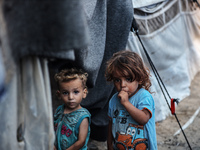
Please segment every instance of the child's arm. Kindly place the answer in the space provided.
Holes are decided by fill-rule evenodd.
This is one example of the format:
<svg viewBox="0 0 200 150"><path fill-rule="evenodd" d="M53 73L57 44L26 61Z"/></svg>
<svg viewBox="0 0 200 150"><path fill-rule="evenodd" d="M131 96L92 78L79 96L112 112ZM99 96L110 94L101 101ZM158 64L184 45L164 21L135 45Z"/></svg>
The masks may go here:
<svg viewBox="0 0 200 150"><path fill-rule="evenodd" d="M107 146L108 150L113 150L113 142L112 129L112 120L109 121L108 129L108 133L107 142Z"/></svg>
<svg viewBox="0 0 200 150"><path fill-rule="evenodd" d="M148 121L150 119L150 115L151 116L149 111L145 109L146 110L140 110L131 104L129 101L128 93L125 91L120 91L118 95L118 96L121 100L121 103L129 113L134 120L141 125L145 125Z"/></svg>
<svg viewBox="0 0 200 150"><path fill-rule="evenodd" d="M88 133L88 129L89 125L88 118L84 118L80 125L79 130L79 134L78 139L74 144L70 146L67 150L77 150L81 148L85 145L86 138Z"/></svg>

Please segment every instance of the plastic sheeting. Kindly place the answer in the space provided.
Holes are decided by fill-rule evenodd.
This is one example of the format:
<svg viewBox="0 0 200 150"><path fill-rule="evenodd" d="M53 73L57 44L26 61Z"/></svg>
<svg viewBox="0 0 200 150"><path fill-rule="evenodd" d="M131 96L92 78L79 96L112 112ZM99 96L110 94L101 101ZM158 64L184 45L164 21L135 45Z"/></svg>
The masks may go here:
<svg viewBox="0 0 200 150"><path fill-rule="evenodd" d="M140 37L157 70L169 93L172 98L179 98L180 101L191 93L189 88L192 80L198 71L200 71L200 8L197 8L195 4L190 1L174 0L176 1L169 1L163 8L156 12L152 14L135 10L135 18L139 26L139 31ZM156 79L151 69L152 89L150 90L154 92L153 95L155 101L156 113L156 121L160 121L165 119L169 114L170 116L170 111ZM131 32L128 39L127 48L137 52L141 55L146 64L151 70L150 66L143 49L136 35ZM169 104L170 106L170 99L168 99ZM165 94L168 98L166 92Z"/></svg>
<svg viewBox="0 0 200 150"><path fill-rule="evenodd" d="M133 7L135 8L139 8L147 6L157 4L155 3L159 3L164 1L166 0L132 0Z"/></svg>
<svg viewBox="0 0 200 150"><path fill-rule="evenodd" d="M52 109L50 87L50 83L47 62L45 59L40 60L39 58L35 57L26 57L21 60L19 64L16 65L17 69L8 87L7 93L0 102L0 116L1 120L0 131L0 149L3 150L22 150L26 149L31 150L42 150L53 149L54 137L53 123L52 116Z"/></svg>

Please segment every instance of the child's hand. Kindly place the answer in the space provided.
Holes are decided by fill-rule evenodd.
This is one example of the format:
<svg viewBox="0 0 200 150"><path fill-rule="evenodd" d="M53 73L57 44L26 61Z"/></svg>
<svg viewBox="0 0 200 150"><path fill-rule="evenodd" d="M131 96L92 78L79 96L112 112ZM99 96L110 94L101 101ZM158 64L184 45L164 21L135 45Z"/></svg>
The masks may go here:
<svg viewBox="0 0 200 150"><path fill-rule="evenodd" d="M129 102L129 97L127 92L122 90L122 91L119 92L118 96L122 105L123 105L127 102Z"/></svg>

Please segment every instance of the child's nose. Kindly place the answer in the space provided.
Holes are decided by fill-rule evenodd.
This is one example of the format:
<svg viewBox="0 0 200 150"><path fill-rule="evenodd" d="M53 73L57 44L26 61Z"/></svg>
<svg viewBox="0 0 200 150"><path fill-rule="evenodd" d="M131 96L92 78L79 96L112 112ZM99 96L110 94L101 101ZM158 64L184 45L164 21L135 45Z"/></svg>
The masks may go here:
<svg viewBox="0 0 200 150"><path fill-rule="evenodd" d="M126 86L126 82L125 81L121 81L121 86L122 88Z"/></svg>
<svg viewBox="0 0 200 150"><path fill-rule="evenodd" d="M68 98L71 99L73 99L73 93L69 93L69 94Z"/></svg>

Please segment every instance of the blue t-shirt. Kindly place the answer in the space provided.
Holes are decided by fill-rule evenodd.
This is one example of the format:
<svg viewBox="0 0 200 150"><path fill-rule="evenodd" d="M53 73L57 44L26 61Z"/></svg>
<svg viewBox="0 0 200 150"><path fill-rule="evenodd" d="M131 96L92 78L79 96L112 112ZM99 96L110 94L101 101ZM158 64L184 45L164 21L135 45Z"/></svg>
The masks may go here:
<svg viewBox="0 0 200 150"><path fill-rule="evenodd" d="M148 122L144 125L144 130L141 130L140 134L135 134L135 133L137 129L133 127L139 125L129 114L126 110L122 104L121 106L120 100L118 97L118 93L115 93L111 99L110 98L109 106L108 115L112 120L112 132L114 139L116 139L120 136L122 137L123 135L128 137L128 135L133 137L129 138L133 140L139 138L144 138L148 139L148 149L151 150L156 150L157 148L156 132L155 125L155 107L153 98L150 93L146 90L142 88L138 91L138 92L129 99L132 105L141 110L146 109L151 113L151 117Z"/></svg>
<svg viewBox="0 0 200 150"><path fill-rule="evenodd" d="M84 118L88 118L89 123L89 125L91 121L90 118L91 116L88 110L84 108L82 108L68 114L64 114L64 105L62 105L58 107L54 115L54 125L56 138L55 145L58 150L65 150L75 143L78 139L79 131L79 127ZM90 125L88 128L88 132L85 144L81 149L82 150L87 150L87 144L89 139L90 131Z"/></svg>

